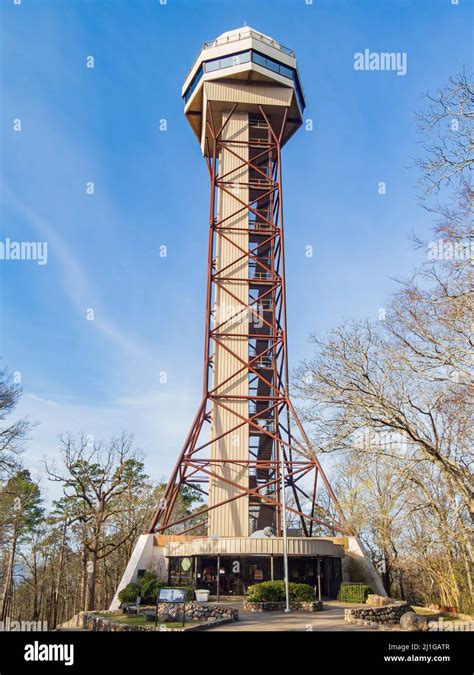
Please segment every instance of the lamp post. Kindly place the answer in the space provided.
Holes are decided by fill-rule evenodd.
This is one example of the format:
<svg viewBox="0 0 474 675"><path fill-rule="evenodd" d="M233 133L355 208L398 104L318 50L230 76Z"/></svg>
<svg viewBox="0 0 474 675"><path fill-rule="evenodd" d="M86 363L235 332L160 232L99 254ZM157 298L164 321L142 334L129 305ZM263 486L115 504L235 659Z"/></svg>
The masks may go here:
<svg viewBox="0 0 474 675"><path fill-rule="evenodd" d="M317 576L318 596L318 600L321 601L321 560L318 556L317 563Z"/></svg>
<svg viewBox="0 0 474 675"><path fill-rule="evenodd" d="M288 559L287 523L286 514L285 478L285 468L283 452L281 452L281 488L282 518L283 540L284 579L285 589L285 601L286 599L285 613L290 613L291 611L289 601L289 582Z"/></svg>
<svg viewBox="0 0 474 675"><path fill-rule="evenodd" d="M220 570L220 554L218 550L216 557L216 563L217 567L216 572L216 600L219 604L219 598L220 592L219 594ZM219 541L219 534L213 534L208 538L215 542ZM212 589L212 580L211 582L211 591Z"/></svg>

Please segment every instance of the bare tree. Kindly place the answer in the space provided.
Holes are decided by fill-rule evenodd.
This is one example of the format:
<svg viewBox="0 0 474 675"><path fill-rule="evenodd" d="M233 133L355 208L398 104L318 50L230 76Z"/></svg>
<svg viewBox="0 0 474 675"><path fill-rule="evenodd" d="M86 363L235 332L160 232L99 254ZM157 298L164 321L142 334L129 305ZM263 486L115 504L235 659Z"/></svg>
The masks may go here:
<svg viewBox="0 0 474 675"><path fill-rule="evenodd" d="M18 469L18 456L22 450L27 433L30 426L28 420L24 419L17 420L14 422L6 422L7 418L13 413L21 395L21 386L17 383L13 382L11 376L6 368L0 369L0 479L5 472L11 474L14 470Z"/></svg>
<svg viewBox="0 0 474 675"><path fill-rule="evenodd" d="M474 136L473 132L474 112L474 86L467 72L465 71L452 77L447 85L433 94L427 93L425 97L429 104L418 116L422 139L422 144L425 151L424 157L416 161L423 173L423 186L425 194L436 193L443 187L465 181L474 164Z"/></svg>
<svg viewBox="0 0 474 675"><path fill-rule="evenodd" d="M133 436L123 433L121 437L112 439L106 447L101 443L91 443L82 434L76 442L70 435L61 438L63 469L59 470L52 464L45 463L45 468L50 480L61 483L63 487L64 501L68 506L68 512L71 518L79 523L82 531L82 545L85 553L86 579L86 587L85 610L95 609L98 562L104 560L133 536L134 530L127 529L119 538L111 536L110 526L124 508L123 497L132 490L139 491L146 480L142 462L133 448Z"/></svg>
<svg viewBox="0 0 474 675"><path fill-rule="evenodd" d="M432 461L445 479L452 484L472 516L474 507L471 479L473 432L469 422L469 410L459 406L449 387L433 382L411 363L409 367L397 355L397 346L388 341L382 333L367 322L348 324L332 331L325 342L313 336L312 340L317 349L317 355L302 365L295 383L296 389L307 403L302 415L313 425L315 445L322 451L351 451L356 444L370 455L373 451L372 445L359 445L369 431L393 433L406 445L406 452L412 453L414 459Z"/></svg>
<svg viewBox="0 0 474 675"><path fill-rule="evenodd" d="M386 316L380 322L352 321L333 329L324 339L313 334L314 355L302 363L295 376L295 387L303 402L302 416L312 425L315 448L336 454L339 495L353 528L366 541L376 564L382 565L387 591L397 576L400 590L429 602L435 599L451 606L471 608L473 546L472 548L474 431L472 423L474 408L474 284L472 263L474 258L473 193L469 181L473 163L474 88L464 73L451 79L449 86L429 98L429 107L420 117L426 155L419 163L423 170L425 194L450 186L448 204L428 208L437 216L431 243L415 240L419 249L425 248L425 258L412 278L401 283L387 305Z"/></svg>

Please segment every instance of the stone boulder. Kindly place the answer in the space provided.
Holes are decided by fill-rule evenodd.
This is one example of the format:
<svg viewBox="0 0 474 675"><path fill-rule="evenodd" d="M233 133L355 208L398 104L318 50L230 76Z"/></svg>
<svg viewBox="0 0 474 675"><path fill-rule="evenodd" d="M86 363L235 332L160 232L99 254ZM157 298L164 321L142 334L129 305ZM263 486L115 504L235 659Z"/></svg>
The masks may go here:
<svg viewBox="0 0 474 675"><path fill-rule="evenodd" d="M388 597L375 594L369 594L366 601L366 605L373 607L379 607L388 605L393 603L392 599Z"/></svg>
<svg viewBox="0 0 474 675"><path fill-rule="evenodd" d="M418 615L415 612L412 611L404 613L400 619L400 629L404 631L428 631L429 629L428 621L425 617Z"/></svg>

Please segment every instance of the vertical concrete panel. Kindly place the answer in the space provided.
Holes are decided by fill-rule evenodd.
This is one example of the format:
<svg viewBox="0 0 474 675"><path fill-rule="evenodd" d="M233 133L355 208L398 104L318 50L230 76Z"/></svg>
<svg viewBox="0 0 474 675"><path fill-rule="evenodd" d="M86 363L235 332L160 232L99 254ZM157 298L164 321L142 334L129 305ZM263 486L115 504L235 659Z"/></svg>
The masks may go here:
<svg viewBox="0 0 474 675"><path fill-rule="evenodd" d="M216 238L216 270L226 268L225 273L219 277L224 286L216 288L214 325L227 321L220 332L226 334L219 339L231 352L217 344L213 356L213 388L226 382L219 390L220 394L242 396L248 395L248 372L237 358L248 361L248 338L236 335L248 333L248 315L244 307L248 302L248 258L242 258L242 251L248 251L248 232L225 232L226 240L218 230ZM212 436L216 438L240 425L238 429L212 444L211 457L222 460L247 460L249 452L248 426L238 416L248 417L248 401L229 398L224 402L229 411L214 404L212 418ZM228 176L226 188L231 194L226 194L223 189L218 191L218 220L227 219L223 227L247 228L248 211L244 209L240 214L232 215L240 208L235 196L248 203L248 188L236 183L248 183L248 167L238 168L243 162L225 149L221 153L219 174L223 176L233 169L237 170ZM216 534L223 536L249 536L248 511L248 497L243 497L209 511L209 535ZM248 113L234 112L223 131L223 140L248 141ZM214 465L223 478L243 487L248 488L248 468L234 464ZM239 488L221 481L212 480L210 487L209 505L230 499L240 493ZM248 147L237 143L231 148L242 157L248 160ZM222 113L224 123L230 111Z"/></svg>
<svg viewBox="0 0 474 675"><path fill-rule="evenodd" d="M131 557L109 608L112 611L117 611L120 606L120 601L118 596L121 590L125 588L130 583L137 580L137 574L139 569L151 570L153 568L154 538L154 534L144 534L139 536Z"/></svg>

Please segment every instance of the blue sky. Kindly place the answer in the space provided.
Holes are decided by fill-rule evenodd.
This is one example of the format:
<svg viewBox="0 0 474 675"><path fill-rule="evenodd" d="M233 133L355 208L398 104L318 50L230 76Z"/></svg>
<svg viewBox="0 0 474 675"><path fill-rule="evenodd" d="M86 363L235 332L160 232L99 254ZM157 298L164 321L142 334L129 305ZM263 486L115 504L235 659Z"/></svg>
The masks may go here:
<svg viewBox="0 0 474 675"><path fill-rule="evenodd" d="M21 376L25 394L18 411L41 423L32 432L24 462L38 475L42 457L57 454L59 432L82 432L105 439L125 429L134 433L154 479L166 478L185 436L201 394L208 203L208 174L199 147L182 113L181 85L203 42L245 23L295 49L307 102L305 119L313 119L313 131L300 130L284 150L284 174L290 367L308 354L308 333L322 333L349 317L375 318L394 286L393 277L408 276L421 259L407 239L412 231L425 235L432 220L417 202L417 173L412 160L420 153L414 112L424 105L420 94L438 87L470 61L470 30L473 2L462 0L358 0L275 0L111 0L5 0L1 0L1 83L2 91L0 240L48 241L48 265L40 266L32 261L0 261L0 353L3 363ZM392 72L355 72L354 53L365 50L407 52L408 72L403 78ZM87 181L94 181L95 194L86 194ZM386 183L386 195L377 193L380 180ZM305 257L306 245L314 246L313 258ZM14 119L21 119L22 131L13 131ZM94 56L94 69L86 68L87 56ZM87 309L94 309L94 321L87 320ZM167 257L159 257L162 245L167 246ZM167 384L160 383L161 372L167 373ZM168 130L159 130L164 118Z"/></svg>

